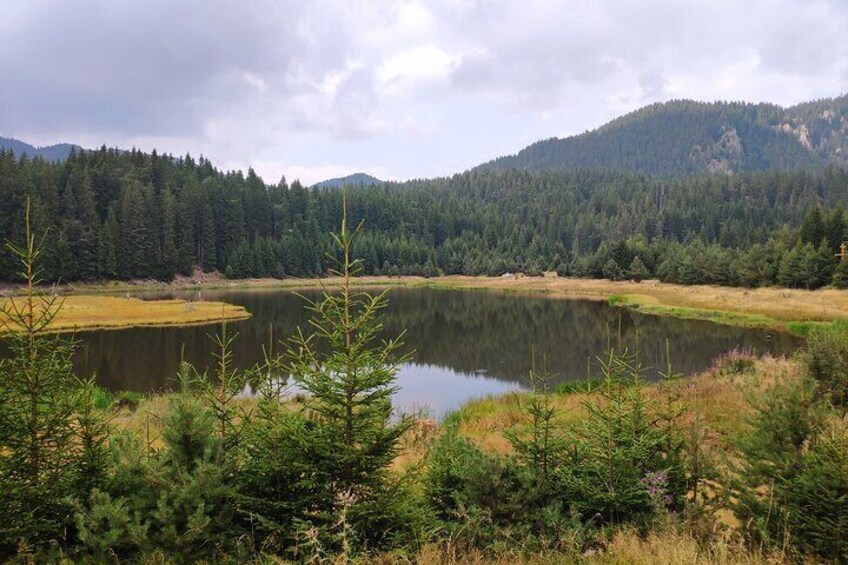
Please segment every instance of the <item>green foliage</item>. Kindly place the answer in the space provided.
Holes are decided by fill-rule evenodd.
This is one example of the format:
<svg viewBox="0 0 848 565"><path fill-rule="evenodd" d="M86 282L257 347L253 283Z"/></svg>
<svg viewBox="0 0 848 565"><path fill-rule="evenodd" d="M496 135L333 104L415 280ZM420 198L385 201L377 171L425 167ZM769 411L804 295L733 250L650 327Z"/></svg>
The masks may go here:
<svg viewBox="0 0 848 565"><path fill-rule="evenodd" d="M518 458L532 474L540 491L540 496L546 496L549 489L552 474L566 447L562 438L558 435L556 418L558 410L553 406L549 389L550 374L544 369L540 372L536 370L535 351L529 377L532 392L528 400L522 403L521 408L527 420L527 430L522 433L512 433L507 436Z"/></svg>
<svg viewBox="0 0 848 565"><path fill-rule="evenodd" d="M101 481L106 467L104 451L105 425L94 407L94 392L90 383L81 386L72 371L73 342L47 333L62 304L58 297L36 295L35 286L39 281L38 261L42 253L31 230L29 207L27 204L24 245L19 247L9 243L8 248L18 261L27 288L23 297L7 299L0 311L0 326L12 332L7 341L11 356L0 360L0 504L4 510L0 516L0 558L11 556L19 545L42 550L48 543L63 544L68 534L69 497L88 496L88 492Z"/></svg>
<svg viewBox="0 0 848 565"><path fill-rule="evenodd" d="M239 450L241 465L236 497L239 519L246 531L251 531L256 545L270 551L282 551L292 545L297 528L297 523L309 515L310 510L317 507L330 497L326 477L317 475L309 457L301 448L307 441L309 422L304 416L282 405L279 396L263 398L250 426L246 428Z"/></svg>
<svg viewBox="0 0 848 565"><path fill-rule="evenodd" d="M642 279L655 276L666 282L758 286L781 284L811 289L831 282L837 244L844 236L843 192L848 172L835 168L816 172L794 171L657 179L629 173L580 169L564 172L477 169L450 178L357 187L349 212L352 226L366 220L370 231L359 235L351 251L365 274L432 276L438 274L495 275L522 270L530 275L553 269L570 276ZM32 201L33 224L40 230L52 229L54 244L44 255L44 280L153 277L168 280L178 273L192 275L196 267L208 272L215 269L231 278L322 276L332 264L325 255L335 244L327 233L340 224L342 207L340 190L330 188L307 190L299 182L265 185L255 173L221 173L206 160L104 150L74 153L65 163L52 164L37 160L16 160L8 151L0 155L0 236L20 240L20 229L10 220L21 216L26 198ZM16 270L12 262L0 258L0 280L13 280ZM823 240L829 252L817 252Z"/></svg>
<svg viewBox="0 0 848 565"><path fill-rule="evenodd" d="M249 422L249 416L238 403L238 398L242 393L248 381L258 372L271 370L274 366L271 360L247 372L240 371L232 367L232 345L239 334L229 334L226 322L221 325L221 331L212 337L215 346L214 357L216 364L216 369L213 379L206 375L200 375L198 381L201 386L203 399L215 419L215 428L224 457L234 456L243 432Z"/></svg>
<svg viewBox="0 0 848 565"><path fill-rule="evenodd" d="M798 551L837 561L846 559L846 537L848 531L848 444L844 418L835 418L829 406L818 401L815 381L801 380L796 382L780 382L766 392L750 422L750 429L738 441L745 459L736 474L737 480L730 494L730 501L752 540L782 547L793 547Z"/></svg>
<svg viewBox="0 0 848 565"><path fill-rule="evenodd" d="M778 496L785 499L788 529L793 543L802 552L819 556L839 562L848 561L848 426L842 421L819 436L803 454L796 474L776 489Z"/></svg>
<svg viewBox="0 0 848 565"><path fill-rule="evenodd" d="M837 265L834 271L833 281L833 285L837 288L843 289L848 288L848 260L842 259Z"/></svg>
<svg viewBox="0 0 848 565"><path fill-rule="evenodd" d="M245 434L245 479L239 492L240 503L265 542L279 547L300 546L306 533L310 542L327 550L358 551L418 539L421 505L410 504L410 488L389 476L388 467L400 449L399 440L416 421L405 415L394 417L391 403L397 367L405 358L399 354L400 341L376 342L382 328L381 311L385 305L385 292L375 296L353 290L350 279L359 272L359 262L350 256L359 231L348 231L344 203L341 231L336 235L338 274L342 281L338 289L325 291L320 300L310 303L312 335L299 329L289 343L285 370L307 398L299 413L279 407L280 388L285 385L274 374L266 381L257 421Z"/></svg>
<svg viewBox="0 0 848 565"><path fill-rule="evenodd" d="M844 417L848 411L848 333L844 324L840 324L829 327L814 328L809 332L802 356L810 376L816 381L819 389L834 406Z"/></svg>
<svg viewBox="0 0 848 565"><path fill-rule="evenodd" d="M635 256L629 267L628 274L631 279L637 282L639 282L650 276L650 272L647 268L642 260L639 256Z"/></svg>
<svg viewBox="0 0 848 565"><path fill-rule="evenodd" d="M623 279L623 273L621 268L617 262L613 258L609 258L604 265L602 271L604 278L615 281Z"/></svg>
<svg viewBox="0 0 848 565"><path fill-rule="evenodd" d="M108 493L93 490L84 507L79 504L75 517L75 523L80 541L91 556L104 560L111 557L129 555L147 542L149 525L142 524L139 514L130 508L130 501L125 498L112 499Z"/></svg>
<svg viewBox="0 0 848 565"><path fill-rule="evenodd" d="M818 206L813 206L805 216L803 221L799 229L799 239L802 244L807 244L816 245L826 237L826 229L821 208Z"/></svg>
<svg viewBox="0 0 848 565"><path fill-rule="evenodd" d="M351 289L351 278L360 272L359 262L350 255L359 230L348 231L344 201L341 231L334 237L339 254L337 274L342 280L337 292L325 291L321 299L309 305L315 314L310 322L316 332L308 336L299 329L291 342L289 371L296 384L307 393L304 415L309 421L302 434L295 437L303 442L300 447L311 462L312 473L325 485L324 498L309 521L318 527L332 528L340 511L348 505L355 510L347 514L353 534L366 546L380 545L385 535L367 519L378 498L386 493L386 470L398 452L400 437L414 425L414 419L403 415L392 421L391 395L396 391L395 374L404 357L399 355L400 341L375 342L382 328L380 312L385 306L386 291L374 296Z"/></svg>
<svg viewBox="0 0 848 565"><path fill-rule="evenodd" d="M700 172L727 173L754 170L787 170L822 166L834 157L833 149L843 153L847 143L836 124L841 122L825 119L825 112L845 114L846 97L799 105L785 109L774 105L718 102L706 103L689 100L678 100L650 105L618 118L593 131L562 139L555 138L534 143L513 156L501 157L477 168L483 170L504 170L517 169L549 171L592 169L638 172L666 177L689 175ZM800 124L815 132L813 149L802 145L794 134L774 126L783 123L796 127ZM845 157L835 156L836 161L843 161ZM818 114L809 109L814 106Z"/></svg>
<svg viewBox="0 0 848 565"><path fill-rule="evenodd" d="M538 489L533 477L513 459L485 454L465 438L460 437L452 427L448 427L433 447L428 457L429 471L425 481L426 495L436 515L444 524L445 532L454 542L469 546L486 546L494 542L507 531L529 533L546 516L541 509L550 503Z"/></svg>
<svg viewBox="0 0 848 565"><path fill-rule="evenodd" d="M434 445L428 457L429 472L425 480L427 497L454 543L483 546L511 536L549 546L560 546L589 529L608 524L634 523L644 525L669 510L681 508L690 485L679 418L683 412L676 399L669 397L664 406L649 400L630 357L612 354L600 365L605 378L592 389L597 395L586 402L588 416L584 422L564 428L556 424L556 411L546 391L544 373L533 373L537 389L521 406L526 425L507 435L516 455L505 457L484 453L456 432L457 421L445 422L446 432Z"/></svg>
<svg viewBox="0 0 848 565"><path fill-rule="evenodd" d="M108 421L103 417L102 409L97 406L97 398L102 389L96 386L92 379L81 384L76 394L73 430L74 430L74 443L79 446L79 453L74 465L76 473L75 485L72 491L74 496L83 496L101 487L106 479L110 466L110 462L107 442L109 430Z"/></svg>
<svg viewBox="0 0 848 565"><path fill-rule="evenodd" d="M600 365L604 380L604 386L596 391L601 398L586 401L587 418L568 435L571 446L569 457L559 470L560 497L586 519L605 523L638 522L650 519L661 509L680 507L687 488L682 460L683 445L672 436L678 432L673 427L656 425L658 408L644 393L637 367L629 356L611 354ZM629 381L629 385L620 384Z"/></svg>
<svg viewBox="0 0 848 565"><path fill-rule="evenodd" d="M78 503L75 519L82 543L90 554L101 557L112 555L124 558L146 551L161 550L174 557L186 561L191 561L235 546L232 509L233 492L229 482L233 471L222 455L222 440L214 433L215 416L196 393L188 390L190 370L185 364L181 373L184 388L181 393L173 395L163 421L162 448L154 451L144 447L132 439L113 442L115 470L102 491L94 489L91 496Z"/></svg>

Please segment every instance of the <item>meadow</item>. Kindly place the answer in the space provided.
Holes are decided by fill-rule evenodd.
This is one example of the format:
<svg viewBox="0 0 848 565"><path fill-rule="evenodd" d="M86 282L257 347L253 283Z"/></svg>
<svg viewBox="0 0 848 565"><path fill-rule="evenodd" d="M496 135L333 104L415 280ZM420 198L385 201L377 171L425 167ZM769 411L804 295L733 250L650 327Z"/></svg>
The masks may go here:
<svg viewBox="0 0 848 565"><path fill-rule="evenodd" d="M60 298L62 306L50 327L51 332L70 332L80 330L107 329L120 329L143 326L154 326L211 324L229 320L239 320L248 318L251 314L242 307L219 302L172 300L143 300L129 296L83 295L71 295ZM15 304L22 304L22 299L13 297L0 300L0 308L11 307ZM13 323L0 328L0 332L17 329Z"/></svg>

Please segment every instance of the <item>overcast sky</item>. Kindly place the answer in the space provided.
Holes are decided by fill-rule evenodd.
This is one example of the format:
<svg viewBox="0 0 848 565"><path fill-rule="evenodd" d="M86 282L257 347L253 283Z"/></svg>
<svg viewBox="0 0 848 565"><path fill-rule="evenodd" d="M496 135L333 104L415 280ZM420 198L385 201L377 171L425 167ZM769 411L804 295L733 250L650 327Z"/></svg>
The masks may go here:
<svg viewBox="0 0 848 565"><path fill-rule="evenodd" d="M361 170L389 180L452 174L547 137L577 134L651 102L674 99L770 101L784 105L848 92L848 0L584 0L437 0L398 2L350 0L250 1L78 0L72 1L0 0L0 133L39 145L67 141L90 147L106 145L206 156L222 169L253 167L270 184L283 176L308 183Z"/></svg>

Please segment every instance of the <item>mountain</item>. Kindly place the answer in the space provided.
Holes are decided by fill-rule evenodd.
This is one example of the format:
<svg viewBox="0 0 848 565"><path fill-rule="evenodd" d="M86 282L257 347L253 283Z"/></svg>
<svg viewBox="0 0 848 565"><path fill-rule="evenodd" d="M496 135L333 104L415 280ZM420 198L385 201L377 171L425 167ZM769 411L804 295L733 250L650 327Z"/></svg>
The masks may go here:
<svg viewBox="0 0 848 565"><path fill-rule="evenodd" d="M5 150L11 150L18 159L24 152L30 157L40 157L49 162L58 162L66 160L72 149L81 150L82 148L74 144L64 143L41 147L34 146L16 139L0 137L0 151Z"/></svg>
<svg viewBox="0 0 848 565"><path fill-rule="evenodd" d="M315 188L323 188L332 187L337 188L346 185L363 185L367 186L374 185L379 185L385 182L365 173L356 173L344 177L331 179L319 182L312 186Z"/></svg>
<svg viewBox="0 0 848 565"><path fill-rule="evenodd" d="M653 104L616 119L595 130L567 138L553 138L532 144L515 155L501 157L479 167L491 170L519 169L563 171L585 168L664 175L677 177L704 172L778 171L820 167L831 163L845 166L848 162L848 94L837 98L809 102L786 108L771 104L727 103L707 103L685 100Z"/></svg>

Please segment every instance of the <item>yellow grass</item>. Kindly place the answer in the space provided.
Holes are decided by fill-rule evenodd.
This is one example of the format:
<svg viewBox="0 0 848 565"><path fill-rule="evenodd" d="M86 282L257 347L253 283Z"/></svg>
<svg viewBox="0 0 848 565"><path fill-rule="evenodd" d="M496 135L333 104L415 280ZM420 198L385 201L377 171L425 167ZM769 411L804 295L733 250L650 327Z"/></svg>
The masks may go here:
<svg viewBox="0 0 848 565"><path fill-rule="evenodd" d="M805 321L830 322L848 317L848 291L828 288L813 291L773 287L753 289L707 285L675 285L652 280L640 282L566 278L549 273L542 277L499 277L445 276L426 279L421 277L360 277L355 280L361 286L393 286L427 287L445 289L474 289L537 294L555 298L581 298L607 301L624 306L636 307L646 312L692 318L703 318L726 323L784 328L788 322ZM333 279L291 279L280 281L262 280L248 281L243 285L269 288L304 288L333 283ZM234 282L231 286L239 287L242 283Z"/></svg>
<svg viewBox="0 0 848 565"><path fill-rule="evenodd" d="M814 291L773 287L752 289L703 285L692 286L668 284L653 280L640 282L566 278L548 272L544 277L498 277L446 276L433 278L369 276L357 278L354 284L361 287L407 286L446 289L472 289L539 294L553 298L578 298L607 301L617 305L635 308L652 314L711 320L720 323L797 331L805 330L799 323L816 322L831 322L848 317L848 291L829 288ZM196 288L215 289L302 289L334 284L334 279L256 279L231 281L218 277L211 277L204 281L192 280L169 284L155 283L112 283L63 287L62 291L86 293Z"/></svg>
<svg viewBox="0 0 848 565"><path fill-rule="evenodd" d="M646 387L646 393L660 400L669 392L687 407L690 419L697 418L705 428L708 438L708 447L725 448L731 436L743 429L747 418L753 410L749 399L761 396L761 392L777 383L799 378L802 369L797 361L767 356L756 361L750 370L737 374L721 370L710 370L695 376L659 386ZM519 404L528 398L526 393L511 393L506 395L489 397L473 400L463 406L455 416L460 433L472 440L482 448L501 453L509 452L509 444L504 438L504 433L518 429L525 424ZM579 422L586 414L584 404L591 397L583 391L567 394L552 394L551 399L558 412L559 423L564 426Z"/></svg>
<svg viewBox="0 0 848 565"><path fill-rule="evenodd" d="M143 326L193 325L215 323L226 320L239 320L248 318L251 314L242 307L220 302L190 302L182 300L164 300L146 301L130 297L73 295L64 298L64 302L50 329L61 332L94 329L116 329ZM4 302L12 300L18 305L22 305L23 297L6 298Z"/></svg>
<svg viewBox="0 0 848 565"><path fill-rule="evenodd" d="M626 529L616 533L608 545L602 550L583 550L576 546L572 549L561 552L524 553L517 550L503 550L496 554L473 549L459 551L451 547L432 544L426 545L415 556L399 555L385 555L369 559L364 562L375 565L389 565L413 563L420 565L550 565L558 564L620 565L760 565L784 563L788 561L780 554L769 554L745 548L739 541L716 539L704 544L691 535L670 528L666 531L640 536L638 532Z"/></svg>
<svg viewBox="0 0 848 565"><path fill-rule="evenodd" d="M725 323L786 329L791 322L806 321L830 322L848 317L848 291L827 288L814 291L777 288L764 288L752 289L703 285L688 286L668 284L653 280L640 282L563 278L552 275L538 278L522 277L517 278L469 277L444 277L431 280L430 286L458 288L481 288L505 291L541 293L558 298L582 298L606 300L619 305L633 307L649 313L710 320Z"/></svg>

